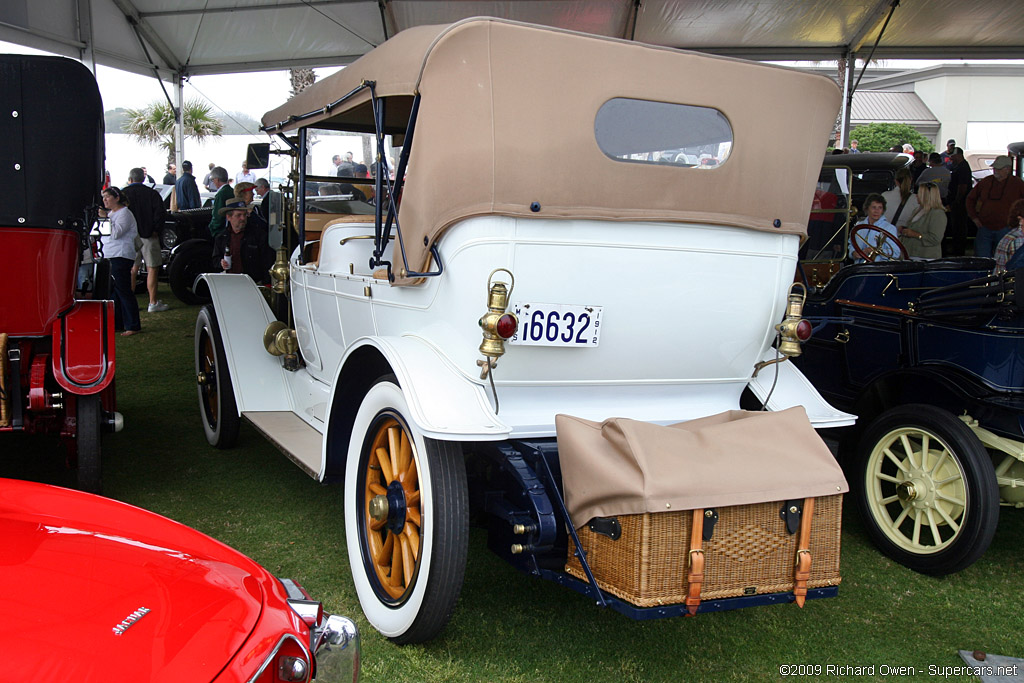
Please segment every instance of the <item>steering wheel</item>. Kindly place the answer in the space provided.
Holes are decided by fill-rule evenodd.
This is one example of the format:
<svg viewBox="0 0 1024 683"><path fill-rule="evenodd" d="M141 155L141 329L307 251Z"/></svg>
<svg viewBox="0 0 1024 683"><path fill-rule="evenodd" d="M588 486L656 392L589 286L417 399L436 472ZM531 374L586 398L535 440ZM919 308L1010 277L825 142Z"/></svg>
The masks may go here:
<svg viewBox="0 0 1024 683"><path fill-rule="evenodd" d="M905 247L898 238L884 228L866 223L862 223L854 227L850 236L850 242L856 255L868 262L895 260L907 260L909 255Z"/></svg>

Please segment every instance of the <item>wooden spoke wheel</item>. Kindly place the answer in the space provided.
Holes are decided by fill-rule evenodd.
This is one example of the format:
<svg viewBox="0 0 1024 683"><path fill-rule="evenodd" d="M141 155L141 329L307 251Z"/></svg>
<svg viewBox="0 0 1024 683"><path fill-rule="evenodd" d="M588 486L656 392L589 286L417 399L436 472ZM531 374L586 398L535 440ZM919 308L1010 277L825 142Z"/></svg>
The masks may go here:
<svg viewBox="0 0 1024 683"><path fill-rule="evenodd" d="M208 442L215 447L224 449L232 447L237 439L240 422L216 314L212 305L202 306L197 319L195 337L195 367L200 413Z"/></svg>
<svg viewBox="0 0 1024 683"><path fill-rule="evenodd" d="M908 405L888 411L870 425L861 442L858 473L861 477L858 502L872 538L886 554L902 564L922 573L942 575L958 571L970 565L984 553L993 537L998 520L999 495L992 461L982 444L964 423L946 411L928 405Z"/></svg>
<svg viewBox="0 0 1024 683"><path fill-rule="evenodd" d="M417 433L406 416L409 411L402 391L389 376L373 385L363 399L354 422L346 466L345 519L349 559L360 604L370 624L386 636L399 644L423 642L435 637L448 622L461 589L468 548L468 499L465 469L459 444L428 439Z"/></svg>
<svg viewBox="0 0 1024 683"><path fill-rule="evenodd" d="M857 256L869 262L892 260L907 260L909 255L905 247L899 239L889 231L877 226L864 223L854 227L850 235L850 242Z"/></svg>

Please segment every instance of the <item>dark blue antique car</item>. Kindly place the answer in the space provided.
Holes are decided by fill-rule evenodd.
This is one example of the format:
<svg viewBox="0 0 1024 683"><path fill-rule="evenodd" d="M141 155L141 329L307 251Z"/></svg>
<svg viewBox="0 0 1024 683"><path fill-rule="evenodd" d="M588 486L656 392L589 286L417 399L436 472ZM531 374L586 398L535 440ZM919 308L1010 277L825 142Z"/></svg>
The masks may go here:
<svg viewBox="0 0 1024 683"><path fill-rule="evenodd" d="M815 325L814 335L794 361L830 403L858 415L858 424L844 436L839 452L870 536L887 556L919 572L942 576L966 568L985 552L995 532L1000 505L1024 507L1024 292L1016 289L1018 279L1024 284L1024 268L994 275L992 259L964 257L926 261L888 260L844 265L841 259L853 222L843 207L852 204L848 195L832 207L837 234L823 242L836 260L801 264L800 274L809 288L803 315ZM822 221L830 210L815 207Z"/></svg>

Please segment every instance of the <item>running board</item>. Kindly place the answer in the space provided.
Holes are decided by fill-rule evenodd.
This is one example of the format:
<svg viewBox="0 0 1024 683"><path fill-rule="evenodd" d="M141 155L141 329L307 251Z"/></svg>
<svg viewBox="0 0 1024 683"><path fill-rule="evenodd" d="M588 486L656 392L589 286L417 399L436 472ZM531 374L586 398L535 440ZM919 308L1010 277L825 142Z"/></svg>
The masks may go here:
<svg viewBox="0 0 1024 683"><path fill-rule="evenodd" d="M306 473L315 479L320 479L323 435L291 411L246 412L241 413L259 432Z"/></svg>

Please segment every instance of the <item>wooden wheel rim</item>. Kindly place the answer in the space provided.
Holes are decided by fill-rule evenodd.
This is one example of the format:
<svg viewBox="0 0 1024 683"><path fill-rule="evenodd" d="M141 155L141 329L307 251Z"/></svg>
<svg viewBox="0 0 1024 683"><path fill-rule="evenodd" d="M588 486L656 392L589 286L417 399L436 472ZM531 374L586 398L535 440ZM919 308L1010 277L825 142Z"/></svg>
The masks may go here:
<svg viewBox="0 0 1024 683"><path fill-rule="evenodd" d="M867 499L879 527L888 539L903 550L917 554L932 554L946 549L960 536L965 522L969 496L965 471L955 452L938 436L918 427L907 427L893 430L880 439L871 452L865 474Z"/></svg>
<svg viewBox="0 0 1024 683"><path fill-rule="evenodd" d="M219 397L218 393L216 360L214 342L209 328L203 328L200 345L200 353L198 359L197 378L201 373L206 378L204 382L198 382L201 395L201 401L206 421L211 428L216 428L219 416Z"/></svg>
<svg viewBox="0 0 1024 683"><path fill-rule="evenodd" d="M366 564L371 582L381 601L392 604L402 603L411 593L419 572L422 553L422 515L416 451L407 427L397 414L381 413L373 423L367 435L361 486L360 520ZM402 509L397 511L393 505L387 520L375 519L370 511L371 501L381 495L400 500ZM394 530L395 521L402 521L400 533ZM405 519L395 519L400 513Z"/></svg>

